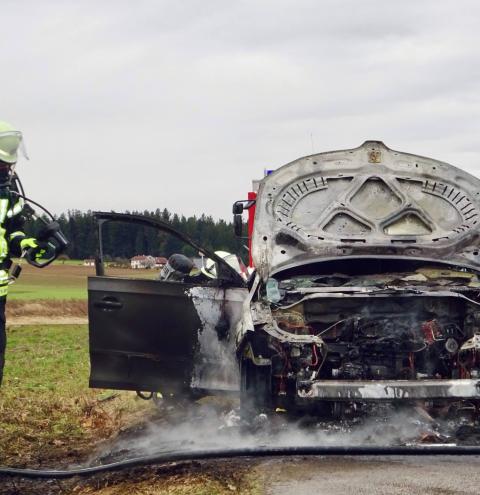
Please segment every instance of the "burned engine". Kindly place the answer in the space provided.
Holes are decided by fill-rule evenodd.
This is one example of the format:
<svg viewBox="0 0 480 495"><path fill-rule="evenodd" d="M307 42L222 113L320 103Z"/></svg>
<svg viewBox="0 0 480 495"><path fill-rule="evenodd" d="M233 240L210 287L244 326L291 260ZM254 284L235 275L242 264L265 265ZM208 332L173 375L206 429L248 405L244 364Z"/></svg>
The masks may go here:
<svg viewBox="0 0 480 495"><path fill-rule="evenodd" d="M378 273L375 269L376 262L363 262L359 273L358 265L343 264L345 273L332 275L304 274L269 280L258 292L258 299L252 306L256 329L250 342L257 372L262 368L267 378L266 389L274 406L291 409L306 401L352 402L405 400L476 400L479 394L480 362L480 305L478 301L478 279L475 273L442 267L410 265L408 272L394 272L389 263L382 267L390 270ZM307 267L314 272L316 267Z"/></svg>
<svg viewBox="0 0 480 495"><path fill-rule="evenodd" d="M367 380L397 380L462 378L479 377L479 371L474 340L475 325L480 313L472 312L465 317L465 303L442 298L410 297L384 298L353 298L348 301L343 300L321 299L305 302L293 310L273 312L279 328L288 332L321 336L325 345L321 348L313 344L302 349L294 343L289 345L273 359L274 375L282 379L287 379L286 369L298 379L303 379L314 373L316 378L323 379Z"/></svg>

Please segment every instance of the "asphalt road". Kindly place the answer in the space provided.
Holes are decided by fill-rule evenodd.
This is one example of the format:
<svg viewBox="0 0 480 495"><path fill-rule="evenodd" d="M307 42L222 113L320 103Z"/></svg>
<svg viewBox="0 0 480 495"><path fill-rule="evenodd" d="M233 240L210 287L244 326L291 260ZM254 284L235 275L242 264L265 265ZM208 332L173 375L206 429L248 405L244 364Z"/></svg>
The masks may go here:
<svg viewBox="0 0 480 495"><path fill-rule="evenodd" d="M398 495L414 494L433 495L480 494L480 457L419 457L367 458L363 457L337 458L272 459L261 463L257 468L265 483L266 495L334 495L338 494L373 495L387 494Z"/></svg>

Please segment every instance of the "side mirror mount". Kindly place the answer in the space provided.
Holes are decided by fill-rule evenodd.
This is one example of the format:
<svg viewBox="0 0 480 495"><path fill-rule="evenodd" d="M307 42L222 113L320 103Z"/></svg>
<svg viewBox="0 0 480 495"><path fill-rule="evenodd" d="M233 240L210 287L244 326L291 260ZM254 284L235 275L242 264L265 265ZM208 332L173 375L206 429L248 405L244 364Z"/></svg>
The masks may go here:
<svg viewBox="0 0 480 495"><path fill-rule="evenodd" d="M249 209L256 204L256 200L239 200L241 201L236 201L233 205L232 211L234 215L234 232L237 237L242 237L243 231L243 226L242 215L244 211Z"/></svg>
<svg viewBox="0 0 480 495"><path fill-rule="evenodd" d="M242 214L234 214L234 231L236 236L238 237L242 237L243 231L243 223Z"/></svg>

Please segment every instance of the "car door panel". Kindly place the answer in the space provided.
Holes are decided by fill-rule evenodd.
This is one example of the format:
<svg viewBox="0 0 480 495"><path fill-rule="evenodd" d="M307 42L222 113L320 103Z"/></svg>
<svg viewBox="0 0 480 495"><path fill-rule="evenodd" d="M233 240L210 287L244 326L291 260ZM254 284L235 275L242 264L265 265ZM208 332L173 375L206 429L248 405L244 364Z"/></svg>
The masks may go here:
<svg viewBox="0 0 480 495"><path fill-rule="evenodd" d="M231 391L238 390L239 383L234 344L234 329L240 317L242 305L247 293L243 280L233 269L214 253L204 249L182 233L162 221L142 216L107 212L96 214L99 228L99 255L96 266L97 276L88 278L89 335L91 368L90 387L182 394L192 390ZM116 221L133 223L154 228L175 236L217 263L218 279L210 279L189 277L190 282L111 277L105 276L102 243L102 225Z"/></svg>
<svg viewBox="0 0 480 495"><path fill-rule="evenodd" d="M105 277L90 277L89 282L89 305L91 373L89 386L93 387L178 393L194 389L233 391L238 389L238 380L235 356L233 330L238 321L246 289L207 287L177 282L167 282L156 280L134 280Z"/></svg>

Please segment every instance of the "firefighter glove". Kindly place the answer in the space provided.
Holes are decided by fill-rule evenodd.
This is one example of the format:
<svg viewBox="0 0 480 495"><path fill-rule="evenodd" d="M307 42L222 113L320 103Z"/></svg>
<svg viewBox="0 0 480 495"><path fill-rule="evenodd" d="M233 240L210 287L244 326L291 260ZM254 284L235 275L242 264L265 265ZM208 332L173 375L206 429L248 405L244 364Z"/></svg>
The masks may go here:
<svg viewBox="0 0 480 495"><path fill-rule="evenodd" d="M38 246L32 250L36 261L46 260L54 257L56 253L56 250L54 245L48 242L37 241Z"/></svg>
<svg viewBox="0 0 480 495"><path fill-rule="evenodd" d="M31 248L37 248L40 246L39 245L38 241L34 238L25 238L20 242L20 246L22 250L22 251Z"/></svg>

